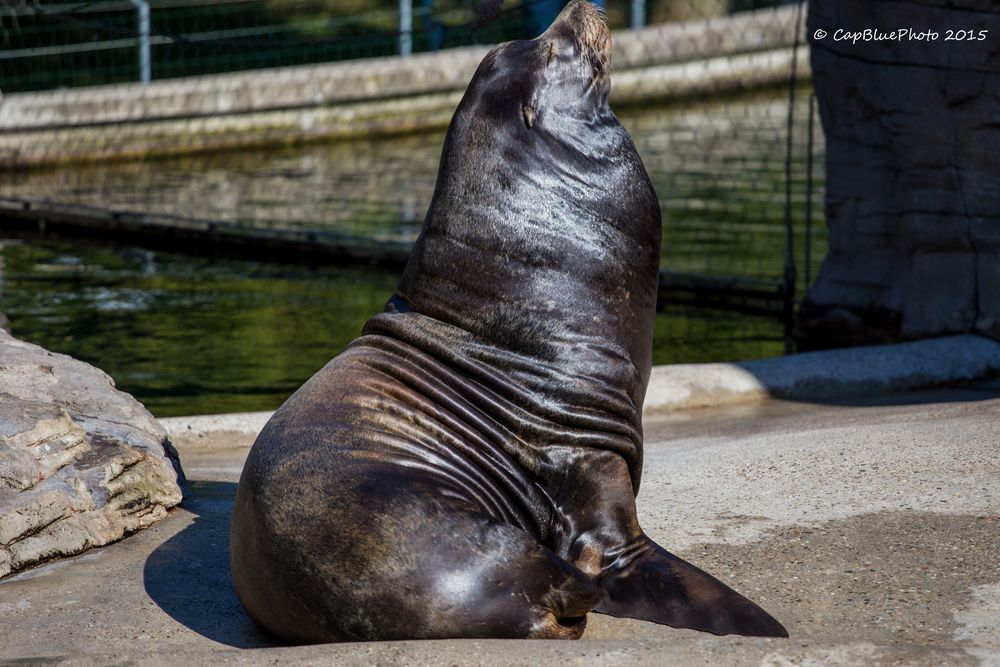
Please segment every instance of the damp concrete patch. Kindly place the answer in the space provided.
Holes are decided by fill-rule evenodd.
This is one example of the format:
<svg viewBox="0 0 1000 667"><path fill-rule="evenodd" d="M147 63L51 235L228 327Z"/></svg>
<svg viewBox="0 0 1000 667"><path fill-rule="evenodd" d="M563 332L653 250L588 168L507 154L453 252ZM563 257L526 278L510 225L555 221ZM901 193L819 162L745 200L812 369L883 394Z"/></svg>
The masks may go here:
<svg viewBox="0 0 1000 667"><path fill-rule="evenodd" d="M828 641L850 637L859 642L877 645L943 645L996 633L999 615L987 612L998 600L981 597L986 590L995 593L1000 577L1000 514L979 516L908 512L880 512L809 526L790 526L770 531L757 542L740 545L701 544L681 554L760 603L784 622L791 636L804 640Z"/></svg>
<svg viewBox="0 0 1000 667"><path fill-rule="evenodd" d="M977 647L1000 650L1000 635L997 631L997 619L1000 619L1000 582L976 586L971 592L971 598L966 605L955 611L954 618L955 622L954 639L960 642L967 642ZM996 578L1000 578L1000 569L998 569Z"/></svg>

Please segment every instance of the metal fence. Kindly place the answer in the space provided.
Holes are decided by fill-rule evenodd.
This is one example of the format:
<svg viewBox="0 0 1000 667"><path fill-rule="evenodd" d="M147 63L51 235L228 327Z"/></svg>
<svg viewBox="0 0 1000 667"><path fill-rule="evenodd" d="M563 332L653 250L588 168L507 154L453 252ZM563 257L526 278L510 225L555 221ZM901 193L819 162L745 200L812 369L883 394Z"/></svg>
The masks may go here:
<svg viewBox="0 0 1000 667"><path fill-rule="evenodd" d="M357 0L108 0L82 1L0 0L0 91L13 92L99 84L402 54L520 38L539 34L560 9L560 0L508 1L499 19L481 31L472 28L476 0L387 0L364 2ZM650 22L686 20L787 3L787 0L760 1L756 0L602 0L613 28L640 27Z"/></svg>
<svg viewBox="0 0 1000 667"><path fill-rule="evenodd" d="M608 2L609 21L617 29L613 105L638 147L660 198L664 221L662 296L654 353L656 362L719 361L769 356L788 351L795 306L826 250L823 217L823 137L813 112L802 28L803 5L761 10L776 3L717 0L647 0L642 8L648 28L632 32L633 2ZM220 152L198 152L198 132L214 122L230 134L237 123L225 112L165 128L162 142L187 146L181 155L0 171L0 228L33 212L50 232L59 220L98 222L117 235L124 229L177 228L223 245L230 239L267 257L283 238L318 247L348 238L389 255L413 241L433 191L445 123L461 90L440 93L434 119L410 133L348 141L300 143L323 119L305 107L282 111L294 118L289 131L267 145ZM397 54L409 38L414 52L535 35L546 12L558 11L559 2L506 2L501 19L480 33L471 29L474 2L413 2L412 32L400 31L399 1L311 0L269 1L155 0L150 3L151 79L249 68L280 67L253 80L286 81L301 74L280 65ZM51 3L7 0L0 11L0 85L12 102L20 90L137 80L140 74L135 9L129 2ZM31 275L23 307L4 306L17 332L17 316L39 318L33 330L46 331L37 297L41 278L62 274L43 268ZM123 142L120 127L100 120L92 142ZM61 338L41 341L73 354L76 334L60 332ZM381 115L370 122L379 132L398 123ZM385 103L395 109L418 99L411 94ZM8 298L18 278L7 263ZM103 285L92 293L106 299L117 287ZM155 132L160 121L143 121L142 132ZM353 119L368 107L345 105ZM324 100L323 113L342 105ZM249 126L268 120L258 114ZM427 116L426 106L411 113Z"/></svg>

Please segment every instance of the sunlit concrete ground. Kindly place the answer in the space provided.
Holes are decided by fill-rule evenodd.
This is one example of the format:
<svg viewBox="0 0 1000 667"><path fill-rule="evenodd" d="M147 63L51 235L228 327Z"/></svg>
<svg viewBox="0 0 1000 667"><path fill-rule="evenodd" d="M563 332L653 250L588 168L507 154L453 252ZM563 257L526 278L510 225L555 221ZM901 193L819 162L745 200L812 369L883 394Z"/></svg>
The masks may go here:
<svg viewBox="0 0 1000 667"><path fill-rule="evenodd" d="M769 401L739 407L683 412L647 421L645 467L638 501L642 523L653 539L712 573L762 605L788 627L791 640L724 638L591 614L585 638L578 642L528 641L457 641L356 644L276 648L245 617L231 588L227 560L227 530L236 481L252 438L230 422L208 432L186 429L182 419L169 422L190 482L190 498L165 521L120 543L0 581L0 659L53 656L79 664L132 662L174 664L306 662L313 664L551 664L846 664L1000 664L1000 383L831 406Z"/></svg>

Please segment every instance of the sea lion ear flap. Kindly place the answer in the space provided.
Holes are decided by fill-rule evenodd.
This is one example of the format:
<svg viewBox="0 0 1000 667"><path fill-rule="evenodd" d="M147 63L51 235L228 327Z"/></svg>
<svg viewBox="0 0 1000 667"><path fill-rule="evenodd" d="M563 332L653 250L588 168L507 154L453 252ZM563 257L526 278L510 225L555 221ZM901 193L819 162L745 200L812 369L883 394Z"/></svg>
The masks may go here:
<svg viewBox="0 0 1000 667"><path fill-rule="evenodd" d="M603 576L598 582L607 595L606 600L594 611L613 616L651 621L677 628L690 628L721 635L728 634L759 636L787 637L788 633L782 625L758 606L701 570L669 553L647 538L646 543L638 550L640 554L621 567Z"/></svg>
<svg viewBox="0 0 1000 667"><path fill-rule="evenodd" d="M522 104L522 115L525 125L529 130L534 127L536 116L536 112L533 106L526 104Z"/></svg>

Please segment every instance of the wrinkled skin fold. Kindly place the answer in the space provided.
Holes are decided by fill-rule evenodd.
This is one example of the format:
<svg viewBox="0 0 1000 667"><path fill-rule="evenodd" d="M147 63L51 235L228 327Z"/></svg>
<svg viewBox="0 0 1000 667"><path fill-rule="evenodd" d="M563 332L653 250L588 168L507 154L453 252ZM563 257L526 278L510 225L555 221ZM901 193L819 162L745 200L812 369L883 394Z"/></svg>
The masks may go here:
<svg viewBox="0 0 1000 667"><path fill-rule="evenodd" d="M645 170L627 133L608 107L610 38L602 16L587 2L573 2L539 39L501 44L484 59L457 110L445 142L435 194L425 224L399 286L384 312L368 321L361 336L288 399L262 431L248 458L236 497L230 537L234 585L247 612L262 628L294 643L460 637L580 637L590 610L723 634L787 636L781 625L753 603L645 537L634 510L642 459L641 409L648 377L660 246L660 207Z"/></svg>

